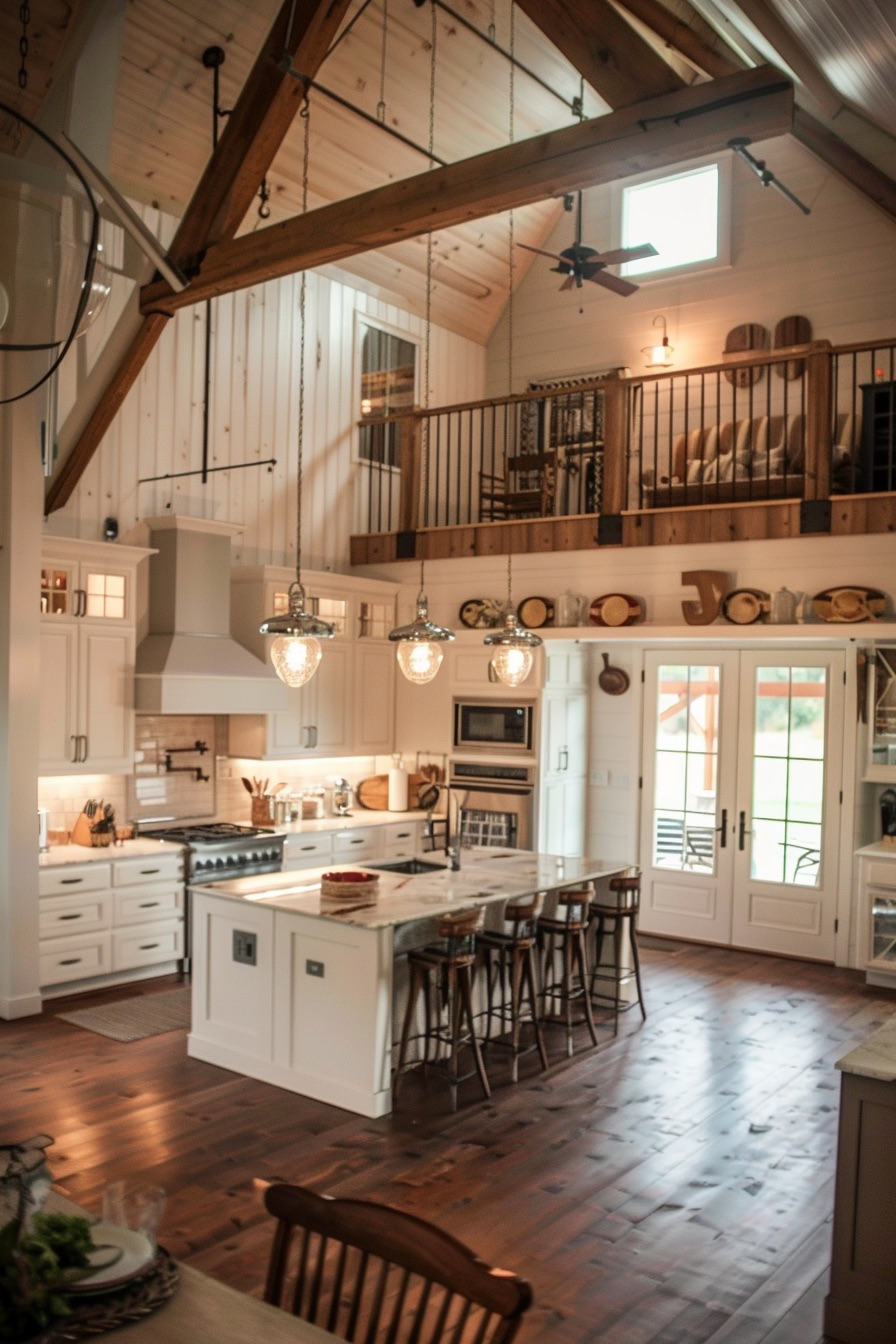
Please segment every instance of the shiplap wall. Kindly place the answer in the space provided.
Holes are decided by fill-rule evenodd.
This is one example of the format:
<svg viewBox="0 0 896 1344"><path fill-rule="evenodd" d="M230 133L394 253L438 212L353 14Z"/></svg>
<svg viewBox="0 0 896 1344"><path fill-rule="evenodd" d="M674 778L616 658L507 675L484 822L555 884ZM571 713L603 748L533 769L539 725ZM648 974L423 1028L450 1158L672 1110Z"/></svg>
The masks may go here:
<svg viewBox="0 0 896 1344"><path fill-rule="evenodd" d="M513 303L513 366L515 390L522 390L531 380L626 366L636 374L645 367L641 348L655 343L654 315L665 315L677 370L719 360L728 330L745 322L761 323L772 332L780 318L799 313L811 319L814 337L838 343L896 336L893 296L896 286L896 225L789 136L749 147L812 211L806 217L772 188L764 188L745 164L735 157L732 167L731 266L667 279L641 279L638 293L623 299L592 283L560 294L560 280L545 259L528 270ZM601 251L619 244L615 223L618 187L606 186L584 193L583 241ZM506 312L488 348L488 395L503 395L507 389L508 316ZM574 217L565 213L544 247L556 252L573 242ZM896 145L881 166L896 176ZM652 242L661 250L663 221L659 220Z"/></svg>
<svg viewBox="0 0 896 1344"><path fill-rule="evenodd" d="M232 548L235 563L294 564L299 405L300 275L224 296L213 304L209 442L210 468L276 458L276 465L212 473L204 486L197 475L140 485L141 478L188 472L201 467L205 306L180 312L170 323L69 502L47 520L49 531L99 540L104 518L115 515L123 538L139 519L171 512L244 524L245 531ZM347 570L353 515L353 459L359 399L358 323L364 317L424 345L425 323L381 295L366 292L331 272L307 274L303 449L303 564L316 569ZM433 325L430 348L430 405L475 400L483 395L485 350L474 342ZM118 284L110 306L67 362L60 384L60 423L77 392L77 374L87 368L119 313L125 286ZM171 222L145 209L141 212L163 242L171 232Z"/></svg>

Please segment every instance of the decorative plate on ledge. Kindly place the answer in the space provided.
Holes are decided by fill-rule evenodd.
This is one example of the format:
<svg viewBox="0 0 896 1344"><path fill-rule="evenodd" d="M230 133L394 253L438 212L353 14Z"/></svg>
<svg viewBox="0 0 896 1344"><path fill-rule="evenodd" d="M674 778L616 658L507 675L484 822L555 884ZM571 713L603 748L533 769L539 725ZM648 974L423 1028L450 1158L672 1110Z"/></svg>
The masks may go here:
<svg viewBox="0 0 896 1344"><path fill-rule="evenodd" d="M723 599L721 608L723 617L730 622L742 625L751 624L759 621L768 614L770 607L770 597L768 593L750 588L731 590Z"/></svg>
<svg viewBox="0 0 896 1344"><path fill-rule="evenodd" d="M643 616L643 609L637 598L623 594L613 593L596 598L591 603L589 616L590 624L609 627L619 627L632 624Z"/></svg>
<svg viewBox="0 0 896 1344"><path fill-rule="evenodd" d="M459 619L462 625L469 629L495 629L501 626L502 622L503 605L498 599L490 598L480 598L466 600L459 609Z"/></svg>
<svg viewBox="0 0 896 1344"><path fill-rule="evenodd" d="M886 595L878 590L861 587L839 587L826 589L812 598L812 605L816 616L828 622L843 623L854 623L878 619L886 608Z"/></svg>
<svg viewBox="0 0 896 1344"><path fill-rule="evenodd" d="M535 629L543 627L552 623L554 616L554 603L546 597L533 596L523 600L518 606L517 613L521 625L528 629Z"/></svg>

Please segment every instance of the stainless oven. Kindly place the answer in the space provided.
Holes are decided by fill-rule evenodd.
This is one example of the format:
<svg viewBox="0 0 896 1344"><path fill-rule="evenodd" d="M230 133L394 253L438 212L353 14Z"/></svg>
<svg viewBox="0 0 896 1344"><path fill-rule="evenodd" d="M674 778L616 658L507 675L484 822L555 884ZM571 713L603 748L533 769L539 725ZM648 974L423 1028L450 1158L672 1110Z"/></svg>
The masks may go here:
<svg viewBox="0 0 896 1344"><path fill-rule="evenodd" d="M528 849L532 846L533 824L534 766L494 764L483 762L451 761L449 783L459 805L461 844L479 845Z"/></svg>
<svg viewBox="0 0 896 1344"><path fill-rule="evenodd" d="M484 699L455 699L453 743L456 751L486 750L494 754L508 752L533 754L535 738L535 704L531 701L508 702Z"/></svg>

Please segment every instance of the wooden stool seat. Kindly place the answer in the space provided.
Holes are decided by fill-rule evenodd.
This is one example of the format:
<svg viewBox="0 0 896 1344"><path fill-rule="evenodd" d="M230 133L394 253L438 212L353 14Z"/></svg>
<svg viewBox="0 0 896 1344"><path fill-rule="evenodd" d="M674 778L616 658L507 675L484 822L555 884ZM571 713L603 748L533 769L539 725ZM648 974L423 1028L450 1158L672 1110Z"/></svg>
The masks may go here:
<svg viewBox="0 0 896 1344"><path fill-rule="evenodd" d="M472 1002L472 970L476 960L476 937L482 927L484 912L482 906L441 916L437 931L440 941L408 953L409 987L398 1060L393 1078L393 1096L397 1101L403 1072L417 1064L407 1064L408 1047L412 1041L423 1040L423 1072L431 1067L441 1072L449 1084L452 1112L457 1110L457 1085L476 1074L487 1099L491 1093L476 1033ZM411 1030L418 1002L422 996L424 1007L424 1032L415 1034ZM474 1067L461 1075L459 1069L460 1051L463 1046L470 1046Z"/></svg>
<svg viewBox="0 0 896 1344"><path fill-rule="evenodd" d="M614 1035L618 1033L619 1013L632 1006L632 1001L622 1000L623 987L634 981L642 1020L647 1020L642 990L637 932L637 919L640 907L641 876L639 871L630 871L608 879L609 896L595 896L590 905L590 911L595 930L593 967L590 985L590 997L598 1007L611 1007L613 1014ZM607 969L602 968L603 945L609 936L613 941L613 961ZM625 964L623 941L627 933L632 965ZM613 986L611 991L600 991L596 987L602 980Z"/></svg>
<svg viewBox="0 0 896 1344"><path fill-rule="evenodd" d="M546 1026L565 1022L567 1057L573 1054L573 1027L583 1021L587 1024L592 1043L597 1044L591 1002L585 933L589 923L589 910L593 892L593 885L589 883L575 888L560 888L555 893L557 907L553 914L540 916L537 922L539 944L542 954L542 998L541 1025ZM582 1016L574 1020L573 1013L576 1003L581 1004Z"/></svg>
<svg viewBox="0 0 896 1344"><path fill-rule="evenodd" d="M541 896L508 901L503 910L504 929L486 930L477 936L477 940L486 975L487 995L485 1045L507 1047L511 1052L512 1082L518 1082L519 1057L537 1050L544 1070L548 1065L539 1018L535 960L537 929L536 923L541 905ZM521 1046L521 1030L524 1025L532 1025L534 1039L529 1045ZM492 1024L496 1017L505 1029L496 1037L492 1038ZM499 993L499 1003L495 1002L495 990Z"/></svg>

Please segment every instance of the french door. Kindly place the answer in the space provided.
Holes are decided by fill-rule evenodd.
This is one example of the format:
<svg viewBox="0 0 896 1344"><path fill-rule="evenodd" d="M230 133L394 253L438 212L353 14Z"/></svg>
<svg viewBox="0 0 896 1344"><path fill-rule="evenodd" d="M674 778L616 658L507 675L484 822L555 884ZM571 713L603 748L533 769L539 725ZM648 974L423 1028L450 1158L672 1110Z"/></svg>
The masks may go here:
<svg viewBox="0 0 896 1344"><path fill-rule="evenodd" d="M834 959L843 705L844 656L841 651L727 651L695 657L689 652L648 652L645 661L645 719L641 830L642 930L821 960Z"/></svg>

